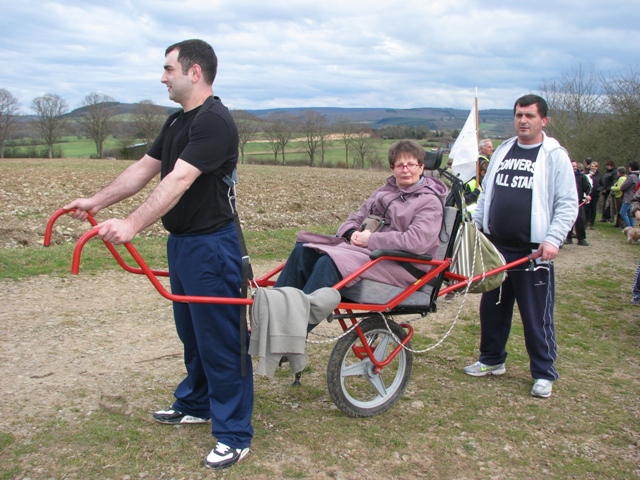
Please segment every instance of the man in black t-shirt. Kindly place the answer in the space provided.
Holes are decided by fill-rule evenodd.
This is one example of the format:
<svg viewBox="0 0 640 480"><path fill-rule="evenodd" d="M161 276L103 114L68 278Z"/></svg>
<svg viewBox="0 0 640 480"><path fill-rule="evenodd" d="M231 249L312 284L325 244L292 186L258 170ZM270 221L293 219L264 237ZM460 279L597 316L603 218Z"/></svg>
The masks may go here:
<svg viewBox="0 0 640 480"><path fill-rule="evenodd" d="M166 245L172 294L185 296L239 298L242 280L242 263L239 242L235 227L229 188L221 178L235 170L238 156L238 132L228 109L213 94L212 86L217 70L217 58L211 46L200 40L188 40L167 47L161 82L167 86L170 99L180 104L183 108L167 120L159 136L142 159L130 166L109 185L91 197L77 199L65 206L71 216L81 220L140 191L159 173L161 180L145 202L125 219L110 219L99 224L98 236L109 243L120 244L131 241L137 233L161 218L170 235ZM168 409L155 412L152 417L159 423L174 425L205 423L211 419L212 431L218 442L205 459L205 466L216 469L229 467L248 455L252 437L253 381L250 356L241 354L240 306L236 305L174 302L174 316L178 335L184 346L184 358L187 375L175 390L176 401ZM241 375L243 364L247 374Z"/></svg>

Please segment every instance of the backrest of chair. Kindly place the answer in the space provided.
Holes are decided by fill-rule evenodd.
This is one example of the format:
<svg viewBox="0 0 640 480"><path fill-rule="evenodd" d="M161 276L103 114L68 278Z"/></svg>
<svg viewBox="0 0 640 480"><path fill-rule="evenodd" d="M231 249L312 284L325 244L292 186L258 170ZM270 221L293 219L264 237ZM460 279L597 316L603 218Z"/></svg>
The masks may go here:
<svg viewBox="0 0 640 480"><path fill-rule="evenodd" d="M455 207L449 206L444 206L443 222L439 237L440 243L435 259L438 260L444 260L447 256L447 251L450 245L452 246L452 240L454 236L454 229L459 210Z"/></svg>
<svg viewBox="0 0 640 480"><path fill-rule="evenodd" d="M443 260L446 258L450 258L453 253L455 238L460 226L461 216L460 210L454 206L445 206L443 222L439 238L440 242L439 248L436 256L436 260ZM430 304L435 312L436 300L441 286L444 279L444 271L428 283L433 288L430 294Z"/></svg>

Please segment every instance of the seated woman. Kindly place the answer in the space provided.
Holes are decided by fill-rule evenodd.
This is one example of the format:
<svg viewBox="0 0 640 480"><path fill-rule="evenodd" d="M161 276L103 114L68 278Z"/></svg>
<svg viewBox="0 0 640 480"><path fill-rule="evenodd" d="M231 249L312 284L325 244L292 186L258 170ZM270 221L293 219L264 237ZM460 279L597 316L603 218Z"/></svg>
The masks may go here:
<svg viewBox="0 0 640 480"><path fill-rule="evenodd" d="M443 219L443 208L448 189L439 179L423 177L425 154L423 147L413 140L402 140L391 145L388 156L393 175L364 202L357 213L352 213L340 227L335 237L302 232L298 236L297 242L276 282L275 287L295 287L308 294L324 287L331 287L368 262L370 252L377 249L401 250L417 254L427 254L435 256L439 243L439 234ZM414 282L416 278L396 262L382 262L362 273L361 277L403 288ZM377 215L382 221L378 224L366 220ZM416 265L426 272L430 266ZM358 279L346 286L354 285Z"/></svg>

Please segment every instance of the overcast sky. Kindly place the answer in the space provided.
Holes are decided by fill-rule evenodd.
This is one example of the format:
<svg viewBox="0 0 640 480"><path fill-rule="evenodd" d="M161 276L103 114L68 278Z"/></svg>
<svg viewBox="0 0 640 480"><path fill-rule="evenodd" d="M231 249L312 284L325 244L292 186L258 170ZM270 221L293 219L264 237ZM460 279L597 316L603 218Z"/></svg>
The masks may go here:
<svg viewBox="0 0 640 480"><path fill-rule="evenodd" d="M212 45L220 60L214 90L230 108L255 109L286 107L449 107L470 109L477 86L480 108L511 108L517 96L538 91L544 80L554 79L580 65L605 73L627 71L640 65L640 2L636 0L538 0L532 3L509 0L326 0L322 1L280 0L0 0L0 85L18 98L24 114L33 112L28 108L35 97L48 93L59 94L74 110L91 91L107 94L120 102L131 103L149 99L160 105L173 105L160 81L166 46L188 38L202 38Z"/></svg>

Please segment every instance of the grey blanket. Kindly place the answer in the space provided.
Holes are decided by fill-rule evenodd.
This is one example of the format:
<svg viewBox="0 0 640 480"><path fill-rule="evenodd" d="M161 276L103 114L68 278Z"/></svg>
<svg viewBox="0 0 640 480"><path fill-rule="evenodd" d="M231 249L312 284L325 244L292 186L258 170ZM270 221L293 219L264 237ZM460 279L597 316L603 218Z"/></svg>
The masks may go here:
<svg viewBox="0 0 640 480"><path fill-rule="evenodd" d="M292 370L296 373L302 371L308 362L306 350L307 324L317 324L333 312L341 299L340 292L331 288L322 288L308 295L298 289L292 287L270 288L259 288L254 297L250 314L252 330L248 354L259 357L259 363L255 373L272 377L282 356L287 356Z"/></svg>

